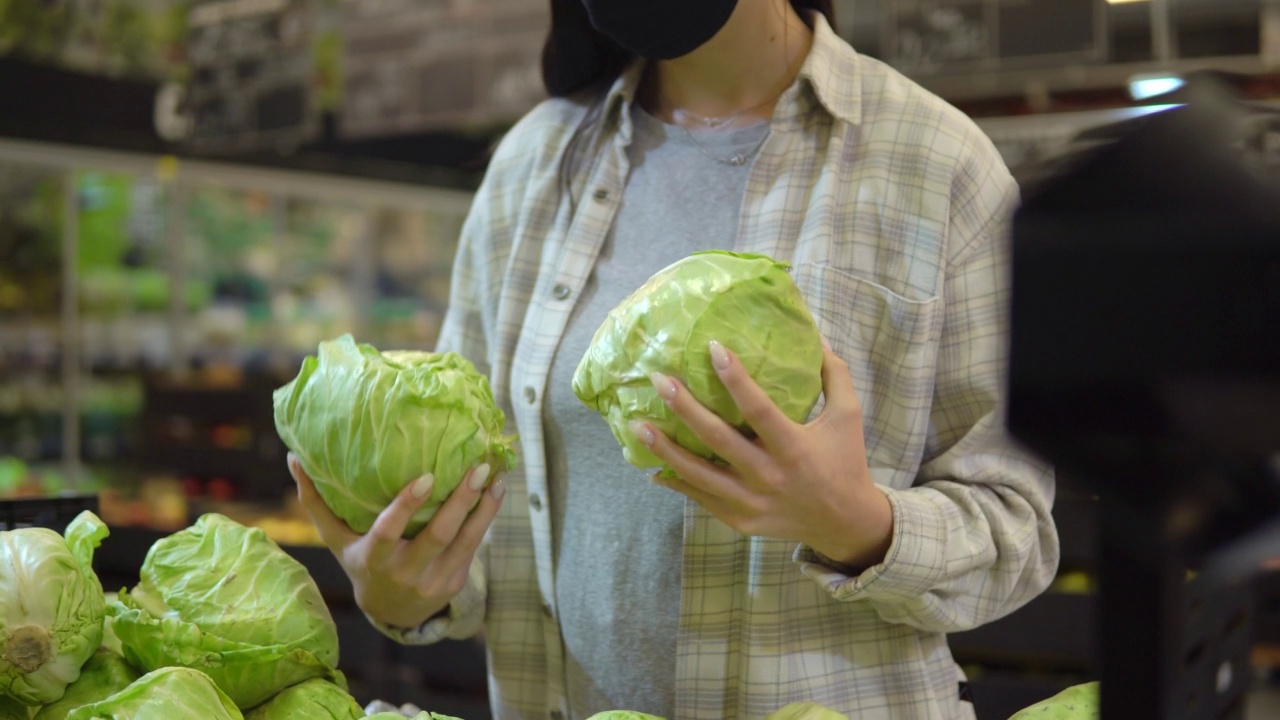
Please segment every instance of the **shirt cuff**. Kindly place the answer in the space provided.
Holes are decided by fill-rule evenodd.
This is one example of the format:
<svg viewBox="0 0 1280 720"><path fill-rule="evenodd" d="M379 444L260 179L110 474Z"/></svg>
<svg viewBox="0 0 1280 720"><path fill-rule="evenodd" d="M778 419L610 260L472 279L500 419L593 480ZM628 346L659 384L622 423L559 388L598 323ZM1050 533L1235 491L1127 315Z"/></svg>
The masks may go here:
<svg viewBox="0 0 1280 720"><path fill-rule="evenodd" d="M936 502L935 492L922 488L899 490L882 487L890 502L893 515L893 536L884 561L866 569L853 568L839 563L804 545L799 546L793 556L803 574L818 583L835 599L843 601L868 600L878 602L905 601L918 598L936 585L945 572L945 529L947 525L944 509Z"/></svg>

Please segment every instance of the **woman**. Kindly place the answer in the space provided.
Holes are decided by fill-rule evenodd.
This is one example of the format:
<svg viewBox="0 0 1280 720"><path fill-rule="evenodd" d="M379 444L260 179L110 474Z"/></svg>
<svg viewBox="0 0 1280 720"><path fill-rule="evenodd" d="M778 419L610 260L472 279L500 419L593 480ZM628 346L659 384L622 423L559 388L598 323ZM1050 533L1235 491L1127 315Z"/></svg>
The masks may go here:
<svg viewBox="0 0 1280 720"><path fill-rule="evenodd" d="M944 636L1006 615L1046 588L1057 567L1052 472L1014 450L1002 431L1001 403L1008 247L1005 232L1017 189L993 148L965 117L882 64L859 56L832 31L830 2L794 0L557 0L543 65L551 98L527 115L499 144L464 230L440 347L460 352L482 366L521 438L521 467L487 485L489 468L481 465L416 539L398 539L431 478L410 484L367 536L357 537L325 510L305 475L293 467L304 502L352 579L361 607L388 635L409 643L467 637L485 627L496 718L583 718L603 709L632 708L671 718L758 718L792 701L813 700L858 718L973 718ZM717 468L690 456L642 422L632 430L683 477L670 483L628 467L603 421L574 398L569 379L601 318L654 271L694 251L712 247L764 253L788 262L829 345L823 367L825 408L804 426L783 418L734 360L731 336L714 348L717 370L759 435L749 442L692 401L676 378L652 378L674 409L731 467Z"/></svg>

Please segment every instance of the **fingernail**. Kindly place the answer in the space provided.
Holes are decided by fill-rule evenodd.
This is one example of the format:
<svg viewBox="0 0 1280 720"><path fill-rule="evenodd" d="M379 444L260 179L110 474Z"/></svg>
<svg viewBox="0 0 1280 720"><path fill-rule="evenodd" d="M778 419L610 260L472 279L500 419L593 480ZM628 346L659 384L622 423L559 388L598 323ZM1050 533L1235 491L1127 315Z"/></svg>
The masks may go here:
<svg viewBox="0 0 1280 720"><path fill-rule="evenodd" d="M411 489L411 493L415 498L420 499L427 496L431 492L434 482L434 475L429 473L414 481Z"/></svg>
<svg viewBox="0 0 1280 720"><path fill-rule="evenodd" d="M290 451L287 455L287 466L291 473L296 475L298 463L297 457Z"/></svg>
<svg viewBox="0 0 1280 720"><path fill-rule="evenodd" d="M506 486L505 479L499 476L490 487L490 494L496 499L500 499L506 494Z"/></svg>
<svg viewBox="0 0 1280 720"><path fill-rule="evenodd" d="M479 466L474 470L467 486L473 491L478 492L483 489L487 481L491 469L489 464L485 463Z"/></svg>
<svg viewBox="0 0 1280 720"><path fill-rule="evenodd" d="M629 426L633 434L646 446L652 446L655 441L655 436L652 429L645 422L639 421L632 421Z"/></svg>
<svg viewBox="0 0 1280 720"><path fill-rule="evenodd" d="M833 349L829 341L824 335L820 335L821 341L824 349L828 351L832 351Z"/></svg>
<svg viewBox="0 0 1280 720"><path fill-rule="evenodd" d="M670 378L658 372L653 372L650 376L651 382L659 394L664 400L669 401L673 400L677 392L677 387L674 381Z"/></svg>
<svg viewBox="0 0 1280 720"><path fill-rule="evenodd" d="M719 342L712 340L709 344L709 350L713 364L717 369L721 370L728 369L730 362L730 358L726 350Z"/></svg>

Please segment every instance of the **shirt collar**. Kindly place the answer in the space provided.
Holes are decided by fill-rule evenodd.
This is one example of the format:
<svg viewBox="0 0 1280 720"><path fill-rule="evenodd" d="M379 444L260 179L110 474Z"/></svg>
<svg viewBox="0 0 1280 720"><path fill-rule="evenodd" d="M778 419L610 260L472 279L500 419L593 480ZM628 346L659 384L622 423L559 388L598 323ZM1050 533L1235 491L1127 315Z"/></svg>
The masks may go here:
<svg viewBox="0 0 1280 720"><path fill-rule="evenodd" d="M861 124L862 104L860 58L851 46L838 36L821 13L809 12L814 35L812 46L797 76L797 81L780 96L774 124L797 122L816 104L837 119L855 125ZM638 60L627 67L609 88L604 101L604 118L618 128L623 142L628 144L632 138L631 108L647 61Z"/></svg>

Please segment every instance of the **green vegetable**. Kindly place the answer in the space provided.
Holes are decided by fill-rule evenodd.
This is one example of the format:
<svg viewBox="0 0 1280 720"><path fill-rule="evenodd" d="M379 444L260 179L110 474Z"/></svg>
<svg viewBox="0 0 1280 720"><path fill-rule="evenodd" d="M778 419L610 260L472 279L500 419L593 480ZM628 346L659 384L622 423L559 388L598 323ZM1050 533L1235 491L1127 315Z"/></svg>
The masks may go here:
<svg viewBox="0 0 1280 720"><path fill-rule="evenodd" d="M787 705L767 716L764 720L850 720L847 716L831 709L813 702L799 702Z"/></svg>
<svg viewBox="0 0 1280 720"><path fill-rule="evenodd" d="M29 528L0 532L0 695L7 695L27 705L40 705L57 700L80 675L80 669L102 642L105 595L92 567L93 552L108 534L107 526L94 514L85 510L66 527L66 538L44 528Z"/></svg>
<svg viewBox="0 0 1280 720"><path fill-rule="evenodd" d="M334 683L320 679L311 679L285 689L266 702L245 713L246 720L357 720L366 717L363 709L349 693Z"/></svg>
<svg viewBox="0 0 1280 720"><path fill-rule="evenodd" d="M0 720L29 720L34 709L7 696L0 695Z"/></svg>
<svg viewBox="0 0 1280 720"><path fill-rule="evenodd" d="M658 372L681 379L696 400L742 432L751 432L737 407L713 369L708 345L714 339L736 354L752 378L793 421L804 422L821 394L822 338L785 264L760 255L710 251L696 253L661 270L610 312L594 336L574 375L573 390L583 404L603 414L629 463L641 468L660 466L660 460L635 438L628 425L633 420L647 420L682 446L701 457L714 458L713 454L667 407L649 382L651 373Z"/></svg>
<svg viewBox="0 0 1280 720"><path fill-rule="evenodd" d="M636 711L620 710L611 710L597 713L589 717L588 720L664 720L666 719Z"/></svg>
<svg viewBox="0 0 1280 720"><path fill-rule="evenodd" d="M1017 712L1009 720L1095 720L1100 717L1100 683L1095 681L1070 687L1050 698Z"/></svg>
<svg viewBox="0 0 1280 720"><path fill-rule="evenodd" d="M514 437L502 436L505 415L495 404L488 380L459 354L377 350L346 335L319 345L318 356L307 357L297 378L273 393L275 426L285 444L294 452L329 508L357 533L367 533L375 518L407 484L430 472L435 477L431 495L406 529L406 537L416 534L457 487L468 469L487 461L496 472L515 464Z"/></svg>
<svg viewBox="0 0 1280 720"><path fill-rule="evenodd" d="M139 584L109 605L114 633L118 637L126 657L133 665L152 671L169 666L190 667L206 673L241 708L255 707L285 688L316 676L344 682L337 672L338 642L336 627L317 586L304 566L280 549L261 529L249 529L224 516L210 513L200 517L193 526L155 542L142 565Z"/></svg>
<svg viewBox="0 0 1280 720"><path fill-rule="evenodd" d="M68 687L60 699L43 707L34 716L33 720L64 720L70 712L79 707L102 701L127 687L140 678L138 674L119 654L100 647L83 667L79 678Z"/></svg>
<svg viewBox="0 0 1280 720"><path fill-rule="evenodd" d="M198 718L202 720L243 720L243 715L229 697L219 689L208 675L194 669L171 667L151 672L122 690L104 700L77 708L67 716L67 720L174 720L180 718Z"/></svg>

